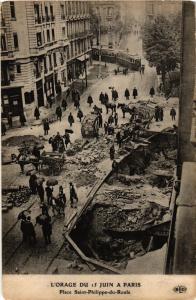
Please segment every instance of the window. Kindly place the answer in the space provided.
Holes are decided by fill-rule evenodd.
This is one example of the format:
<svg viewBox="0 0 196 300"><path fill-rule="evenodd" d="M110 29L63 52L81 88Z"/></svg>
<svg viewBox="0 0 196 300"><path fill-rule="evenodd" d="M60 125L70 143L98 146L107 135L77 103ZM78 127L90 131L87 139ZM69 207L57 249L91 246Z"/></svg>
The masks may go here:
<svg viewBox="0 0 196 300"><path fill-rule="evenodd" d="M53 59L55 68L57 65L56 57L56 53L53 53Z"/></svg>
<svg viewBox="0 0 196 300"><path fill-rule="evenodd" d="M55 38L55 33L53 28L52 30L52 39L54 42Z"/></svg>
<svg viewBox="0 0 196 300"><path fill-rule="evenodd" d="M51 55L52 54L48 55L49 59L49 68L51 71L52 67L52 59Z"/></svg>
<svg viewBox="0 0 196 300"><path fill-rule="evenodd" d="M5 34L2 34L1 37L1 51L7 51L7 47L6 38Z"/></svg>
<svg viewBox="0 0 196 300"><path fill-rule="evenodd" d="M43 42L45 45L45 32L43 30Z"/></svg>
<svg viewBox="0 0 196 300"><path fill-rule="evenodd" d="M17 73L21 73L21 66L22 65L18 64L16 66Z"/></svg>
<svg viewBox="0 0 196 300"><path fill-rule="evenodd" d="M35 35L37 35L37 46L41 46L42 44L42 39L41 32L39 32Z"/></svg>
<svg viewBox="0 0 196 300"><path fill-rule="evenodd" d="M50 42L50 30L47 30L47 42Z"/></svg>
<svg viewBox="0 0 196 300"><path fill-rule="evenodd" d="M42 21L40 19L39 6L38 4L34 4L34 8L35 18L35 22L38 23L40 22L38 21Z"/></svg>
<svg viewBox="0 0 196 300"><path fill-rule="evenodd" d="M47 64L46 57L44 57L44 69L46 73L47 71Z"/></svg>
<svg viewBox="0 0 196 300"><path fill-rule="evenodd" d="M49 22L49 19L48 8L49 7L45 6L45 10L46 22Z"/></svg>
<svg viewBox="0 0 196 300"><path fill-rule="evenodd" d="M10 1L10 6L11 18L15 18L14 19L16 18L15 11L15 6L14 1Z"/></svg>
<svg viewBox="0 0 196 300"><path fill-rule="evenodd" d="M14 47L16 50L19 48L18 42L18 38L17 33L13 33Z"/></svg>
<svg viewBox="0 0 196 300"><path fill-rule="evenodd" d="M61 15L61 19L65 19L64 5L62 3L60 6Z"/></svg>
<svg viewBox="0 0 196 300"><path fill-rule="evenodd" d="M52 18L53 16L53 7L54 6L50 5L50 14Z"/></svg>
<svg viewBox="0 0 196 300"><path fill-rule="evenodd" d="M63 27L62 30L62 37L65 38L65 27Z"/></svg>

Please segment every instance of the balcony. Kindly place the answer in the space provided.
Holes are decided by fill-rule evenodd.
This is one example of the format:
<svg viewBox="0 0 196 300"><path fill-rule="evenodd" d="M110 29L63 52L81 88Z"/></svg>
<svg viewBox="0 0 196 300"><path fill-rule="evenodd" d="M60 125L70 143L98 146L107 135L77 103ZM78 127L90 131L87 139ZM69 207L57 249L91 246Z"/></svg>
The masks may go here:
<svg viewBox="0 0 196 300"><path fill-rule="evenodd" d="M36 25L37 24L41 24L42 22L42 17L38 16L40 17L36 17L35 20Z"/></svg>
<svg viewBox="0 0 196 300"><path fill-rule="evenodd" d="M50 22L51 20L50 16L46 16L45 18L46 22Z"/></svg>
<svg viewBox="0 0 196 300"><path fill-rule="evenodd" d="M5 80L1 80L1 86L9 86L10 84L10 80L8 79L3 79Z"/></svg>
<svg viewBox="0 0 196 300"><path fill-rule="evenodd" d="M36 78L40 78L41 76L41 71L36 71L35 76Z"/></svg>
<svg viewBox="0 0 196 300"><path fill-rule="evenodd" d="M6 26L5 23L5 19L3 18L1 18L1 27L5 27Z"/></svg>

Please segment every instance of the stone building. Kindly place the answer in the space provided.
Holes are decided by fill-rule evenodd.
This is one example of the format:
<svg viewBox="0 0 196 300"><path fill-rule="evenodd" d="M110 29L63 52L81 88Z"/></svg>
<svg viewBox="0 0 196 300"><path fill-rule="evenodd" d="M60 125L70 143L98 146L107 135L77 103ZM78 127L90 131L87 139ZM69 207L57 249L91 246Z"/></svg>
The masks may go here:
<svg viewBox="0 0 196 300"><path fill-rule="evenodd" d="M146 20L152 20L157 17L157 16L162 15L168 16L175 15L181 12L182 7L182 3L179 1L145 1L145 8L146 16Z"/></svg>
<svg viewBox="0 0 196 300"><path fill-rule="evenodd" d="M48 102L51 98L55 98L59 90L65 90L70 82L83 71L84 65L90 61L91 51L91 40L90 26L89 5L88 1L8 1L1 4L1 82L2 104L2 115L6 116L10 111L13 116L17 116L24 111L28 120L32 118L34 109L36 107L46 106Z"/></svg>

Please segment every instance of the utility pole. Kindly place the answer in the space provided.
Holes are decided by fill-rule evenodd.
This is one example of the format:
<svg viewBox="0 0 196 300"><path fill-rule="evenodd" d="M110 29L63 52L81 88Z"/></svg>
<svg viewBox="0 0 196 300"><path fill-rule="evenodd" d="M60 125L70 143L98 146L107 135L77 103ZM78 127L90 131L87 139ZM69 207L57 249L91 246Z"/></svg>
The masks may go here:
<svg viewBox="0 0 196 300"><path fill-rule="evenodd" d="M85 54L85 66L84 64L85 69L84 67L85 73L85 79L86 89L88 85L87 78L87 73L86 60L86 52Z"/></svg>
<svg viewBox="0 0 196 300"><path fill-rule="evenodd" d="M99 9L99 73L98 78L101 78L101 22L100 7Z"/></svg>

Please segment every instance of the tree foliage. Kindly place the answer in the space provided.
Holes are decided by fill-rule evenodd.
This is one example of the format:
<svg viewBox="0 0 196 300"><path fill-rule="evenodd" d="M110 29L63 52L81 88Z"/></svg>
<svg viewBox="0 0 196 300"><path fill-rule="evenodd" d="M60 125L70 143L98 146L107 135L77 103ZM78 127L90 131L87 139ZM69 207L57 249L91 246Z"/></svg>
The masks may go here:
<svg viewBox="0 0 196 300"><path fill-rule="evenodd" d="M180 61L180 42L181 36L180 15L169 19L163 16L159 16L152 22L146 22L146 23L143 29L143 45L146 59L149 61L150 65L157 67L157 71L162 73L163 84L164 83L165 77L165 73L175 69L177 65Z"/></svg>

